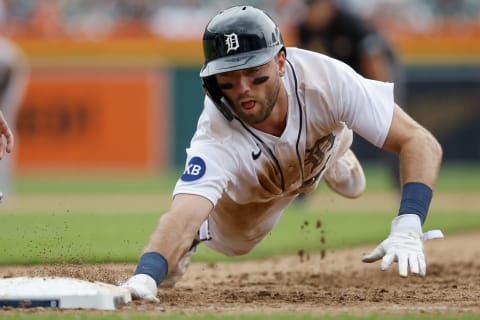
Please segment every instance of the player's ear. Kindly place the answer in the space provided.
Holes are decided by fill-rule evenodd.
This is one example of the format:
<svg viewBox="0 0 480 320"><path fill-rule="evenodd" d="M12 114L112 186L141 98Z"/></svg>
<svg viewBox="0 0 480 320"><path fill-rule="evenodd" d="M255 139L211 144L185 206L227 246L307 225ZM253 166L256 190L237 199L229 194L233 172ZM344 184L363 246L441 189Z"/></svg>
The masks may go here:
<svg viewBox="0 0 480 320"><path fill-rule="evenodd" d="M279 75L284 77L286 65L286 54L285 50L280 50L277 55L275 59L277 62Z"/></svg>

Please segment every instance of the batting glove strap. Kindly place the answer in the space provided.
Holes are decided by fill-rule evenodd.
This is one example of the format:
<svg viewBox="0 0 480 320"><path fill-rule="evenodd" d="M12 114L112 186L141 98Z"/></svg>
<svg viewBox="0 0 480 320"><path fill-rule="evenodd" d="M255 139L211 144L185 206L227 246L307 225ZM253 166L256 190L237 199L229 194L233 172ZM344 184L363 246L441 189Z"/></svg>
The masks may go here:
<svg viewBox="0 0 480 320"><path fill-rule="evenodd" d="M437 238L442 238L444 237L443 233L439 230L431 230L424 233L423 234L421 224L420 217L416 214L403 214L398 216L392 221L391 230L391 234L407 230L412 230L421 235L421 240L427 240Z"/></svg>

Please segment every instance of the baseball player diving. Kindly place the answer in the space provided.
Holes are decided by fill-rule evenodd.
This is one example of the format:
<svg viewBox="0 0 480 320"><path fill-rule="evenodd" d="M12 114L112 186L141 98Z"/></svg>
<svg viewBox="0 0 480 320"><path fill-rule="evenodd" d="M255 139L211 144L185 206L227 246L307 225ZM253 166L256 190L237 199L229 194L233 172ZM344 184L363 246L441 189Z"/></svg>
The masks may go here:
<svg viewBox="0 0 480 320"><path fill-rule="evenodd" d="M344 63L321 54L284 46L279 28L264 11L250 6L237 6L222 11L212 18L206 26L203 38L205 61L199 75L205 92L204 108L187 152L186 166L174 189L170 209L162 215L139 260L134 275L121 285L131 290L133 298L157 301L158 285L172 285L183 275L198 244L203 242L212 249L229 256L243 255L251 251L273 228L286 208L298 194L315 190L321 180L337 193L348 198L357 198L365 190L366 182L362 167L350 148L354 131L376 146L398 154L400 161L402 193L398 214L393 220L389 236L370 253L362 258L363 263L381 260L381 270L397 262L400 276L405 277L410 273L426 276L426 264L423 249L424 239L443 236L440 231L427 233L422 232L441 164L442 148L432 134L412 119L393 100L393 84L364 78Z"/></svg>

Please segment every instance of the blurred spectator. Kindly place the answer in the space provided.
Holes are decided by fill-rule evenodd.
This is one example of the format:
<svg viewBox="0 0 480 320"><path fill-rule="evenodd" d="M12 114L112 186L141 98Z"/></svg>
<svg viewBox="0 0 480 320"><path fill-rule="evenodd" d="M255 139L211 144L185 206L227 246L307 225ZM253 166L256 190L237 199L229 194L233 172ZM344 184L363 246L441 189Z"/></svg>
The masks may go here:
<svg viewBox="0 0 480 320"><path fill-rule="evenodd" d="M196 39L211 15L221 9L238 4L237 0L65 0L0 0L0 31L10 36L22 36L46 38L71 37L78 39L101 39L120 36L170 36L184 38L191 37ZM480 1L476 0L368 0L334 0L361 16L370 19L381 25L400 25L405 29L425 32L439 23L454 19L463 23L477 24L480 16ZM296 23L302 12L303 1L295 0L245 0L241 3L263 8L279 20L279 24L289 26Z"/></svg>
<svg viewBox="0 0 480 320"><path fill-rule="evenodd" d="M348 11L342 1L328 0L306 0L307 9L304 19L298 26L298 47L322 53L342 61L350 66L357 72L367 78L383 81L394 82L395 100L404 109L404 86L403 73L394 51L381 34L377 31L364 20ZM398 156L384 152L387 164L391 173L391 179L395 188L400 188L399 173L399 163ZM367 144L361 143L363 139L357 136L352 147L357 154L361 154L359 149Z"/></svg>
<svg viewBox="0 0 480 320"><path fill-rule="evenodd" d="M15 44L7 38L0 36L0 109L15 136L15 127L17 115L23 98L25 89L27 82L27 60L22 50ZM4 157L0 163L0 190L5 194L13 192L12 178L14 170L14 151L13 156Z"/></svg>

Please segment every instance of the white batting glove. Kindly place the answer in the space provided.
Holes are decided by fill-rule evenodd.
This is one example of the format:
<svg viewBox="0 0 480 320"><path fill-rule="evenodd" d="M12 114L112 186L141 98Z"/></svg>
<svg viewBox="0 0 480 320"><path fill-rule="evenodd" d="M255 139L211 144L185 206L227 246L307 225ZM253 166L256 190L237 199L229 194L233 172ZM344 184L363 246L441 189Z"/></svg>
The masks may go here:
<svg viewBox="0 0 480 320"><path fill-rule="evenodd" d="M157 298L157 287L156 283L154 279L148 275L144 274L136 274L128 279L127 281L119 284L122 287L127 288L130 292L133 299L145 300L155 302L161 301Z"/></svg>
<svg viewBox="0 0 480 320"><path fill-rule="evenodd" d="M390 235L370 253L363 257L361 261L369 263L376 261L382 258L381 269L385 270L394 262L398 262L399 274L403 277L407 277L409 266L411 273L426 276L426 264L423 249L423 244L424 240L436 238L443 238L443 233L439 230L433 230L424 234L422 231L421 222L419 216L415 214L404 214L395 218L392 222Z"/></svg>

